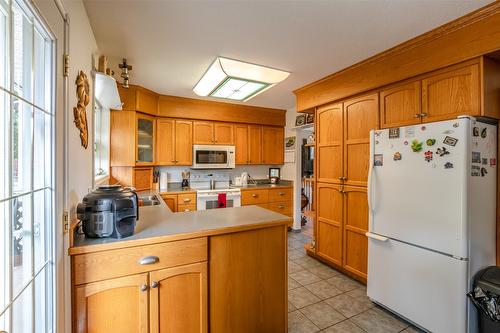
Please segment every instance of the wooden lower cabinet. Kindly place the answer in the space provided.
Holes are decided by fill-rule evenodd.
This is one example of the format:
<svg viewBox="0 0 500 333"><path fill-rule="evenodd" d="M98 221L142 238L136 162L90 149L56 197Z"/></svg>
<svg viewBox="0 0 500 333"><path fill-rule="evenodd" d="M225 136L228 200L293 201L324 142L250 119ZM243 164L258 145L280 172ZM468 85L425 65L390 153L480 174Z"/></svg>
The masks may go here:
<svg viewBox="0 0 500 333"><path fill-rule="evenodd" d="M177 193L173 194L169 193L160 193L160 195L172 212L179 212L196 211L197 209L196 192L183 192L181 193Z"/></svg>
<svg viewBox="0 0 500 333"><path fill-rule="evenodd" d="M256 205L291 217L293 214L292 187L278 187L280 188L262 189L242 189L241 202L241 206L250 205Z"/></svg>
<svg viewBox="0 0 500 333"><path fill-rule="evenodd" d="M363 281L366 281L367 275L367 238L365 234L368 228L368 215L367 192L366 188L323 183L318 183L317 188L317 213L316 236L316 254L325 261L329 262L346 271Z"/></svg>
<svg viewBox="0 0 500 333"><path fill-rule="evenodd" d="M78 333L91 333L112 332L135 333L149 333L148 324L149 320L148 307L148 274L145 273L85 284L78 286L74 289L74 321L73 332Z"/></svg>
<svg viewBox="0 0 500 333"><path fill-rule="evenodd" d="M150 293L150 333L173 333L177 332L196 333L207 332L208 328L208 314L207 307L208 301L207 278L207 263L203 262L156 271L150 273L151 286Z"/></svg>

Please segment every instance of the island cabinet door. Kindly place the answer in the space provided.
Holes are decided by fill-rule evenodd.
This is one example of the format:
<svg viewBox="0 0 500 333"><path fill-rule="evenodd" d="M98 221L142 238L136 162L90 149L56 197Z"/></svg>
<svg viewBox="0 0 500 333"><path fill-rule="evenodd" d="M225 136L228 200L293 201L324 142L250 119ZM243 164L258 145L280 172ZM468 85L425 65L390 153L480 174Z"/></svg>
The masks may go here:
<svg viewBox="0 0 500 333"><path fill-rule="evenodd" d="M75 288L74 302L75 306L73 332L78 333L94 333L109 332L132 333L148 333L148 273L143 274L129 276L80 285Z"/></svg>
<svg viewBox="0 0 500 333"><path fill-rule="evenodd" d="M150 333L174 333L178 332L187 333L200 333L208 331L208 308L207 271L207 263L203 262L156 271L150 273Z"/></svg>

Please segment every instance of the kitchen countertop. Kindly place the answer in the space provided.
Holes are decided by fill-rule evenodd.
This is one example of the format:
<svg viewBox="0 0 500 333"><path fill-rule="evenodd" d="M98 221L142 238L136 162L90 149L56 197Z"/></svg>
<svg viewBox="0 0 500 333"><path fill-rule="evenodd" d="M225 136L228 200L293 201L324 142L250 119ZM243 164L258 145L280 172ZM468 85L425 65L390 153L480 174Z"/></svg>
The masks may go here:
<svg viewBox="0 0 500 333"><path fill-rule="evenodd" d="M177 213L173 213L161 199L158 206L140 206L139 216L134 235L123 239L107 238L87 238L83 235L75 235L73 245L69 250L69 254L73 255L134 246L192 238L209 236L278 225L283 225L293 221L290 217L256 206L248 206Z"/></svg>
<svg viewBox="0 0 500 333"><path fill-rule="evenodd" d="M267 183L255 184L257 185L252 184L244 186L238 186L230 185L230 189L240 189L244 190L251 189L261 189L276 188L293 187L293 181L282 180L277 184L271 184ZM167 188L157 190L161 194L176 194L183 193L196 192L197 190L193 188L189 187L184 189L181 187L181 183L169 183Z"/></svg>
<svg viewBox="0 0 500 333"><path fill-rule="evenodd" d="M243 190L252 189L262 189L277 188L292 187L293 185L293 181L282 180L277 184L256 184L254 185L252 184L240 187L237 187L233 186L230 188L239 188Z"/></svg>
<svg viewBox="0 0 500 333"><path fill-rule="evenodd" d="M159 192L161 194L174 194L183 193L196 192L196 189L190 188L191 187L186 188L182 188L181 183L169 183L167 188L161 188L156 192Z"/></svg>

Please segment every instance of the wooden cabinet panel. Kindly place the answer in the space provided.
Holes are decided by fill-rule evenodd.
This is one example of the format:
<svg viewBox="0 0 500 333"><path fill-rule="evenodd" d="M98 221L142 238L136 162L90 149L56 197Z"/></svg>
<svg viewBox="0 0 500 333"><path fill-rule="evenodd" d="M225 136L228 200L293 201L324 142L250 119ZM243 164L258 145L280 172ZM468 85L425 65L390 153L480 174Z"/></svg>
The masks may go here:
<svg viewBox="0 0 500 333"><path fill-rule="evenodd" d="M421 81L416 81L392 87L380 92L380 107L381 127L384 128L397 127L415 124L419 124L422 120L419 116L421 113Z"/></svg>
<svg viewBox="0 0 500 333"><path fill-rule="evenodd" d="M110 111L110 167L119 166L117 167L126 166L135 166L136 160L135 152L136 140L135 136L136 118L134 111L120 110L122 111Z"/></svg>
<svg viewBox="0 0 500 333"><path fill-rule="evenodd" d="M236 153L235 164L240 165L248 164L250 160L249 157L249 125L235 125L234 127L235 135L234 133L235 143L235 155Z"/></svg>
<svg viewBox="0 0 500 333"><path fill-rule="evenodd" d="M183 212L196 211L197 209L197 205L195 204L178 204L177 208L177 212Z"/></svg>
<svg viewBox="0 0 500 333"><path fill-rule="evenodd" d="M161 197L165 202L172 212L177 212L177 195L162 195Z"/></svg>
<svg viewBox="0 0 500 333"><path fill-rule="evenodd" d="M234 125L230 123L216 123L218 122L214 123L214 143L218 145L234 145Z"/></svg>
<svg viewBox="0 0 500 333"><path fill-rule="evenodd" d="M131 333L148 333L148 292L147 288L148 282L148 273L135 275L92 283L78 286L74 289L74 317L73 332L78 333L118 332Z"/></svg>
<svg viewBox="0 0 500 333"><path fill-rule="evenodd" d="M268 194L268 190L266 189L258 189L252 190L245 189L241 190L241 205L255 205L257 204L268 203L269 199Z"/></svg>
<svg viewBox="0 0 500 333"><path fill-rule="evenodd" d="M193 121L193 143L196 144L213 144L214 142L214 123L212 122L198 121Z"/></svg>
<svg viewBox="0 0 500 333"><path fill-rule="evenodd" d="M248 127L248 154L249 164L262 164L262 126L250 125Z"/></svg>
<svg viewBox="0 0 500 333"><path fill-rule="evenodd" d="M178 194L178 204L196 204L196 193L194 192L190 192L192 193L186 193Z"/></svg>
<svg viewBox="0 0 500 333"><path fill-rule="evenodd" d="M153 115L158 115L158 106L159 96L152 92L140 89L137 89L136 94L136 110L145 113Z"/></svg>
<svg viewBox="0 0 500 333"><path fill-rule="evenodd" d="M344 102L344 170L345 184L350 185L367 186L367 178L369 158L369 130L378 128L378 94L372 94L363 96Z"/></svg>
<svg viewBox="0 0 500 333"><path fill-rule="evenodd" d="M196 238L192 239L149 245L97 252L74 256L73 265L73 277L75 285L140 273L203 261L207 260L207 238ZM148 256L157 256L157 262L146 264L141 264L139 260Z"/></svg>
<svg viewBox="0 0 500 333"><path fill-rule="evenodd" d="M172 333L176 332L195 333L202 333L208 331L208 302L207 263L204 262L162 270L150 272L151 287L150 292L150 315L151 333Z"/></svg>
<svg viewBox="0 0 500 333"><path fill-rule="evenodd" d="M284 202L272 202L268 203L266 208L281 214L286 215L291 217L292 215L292 207L291 202L287 202L283 201Z"/></svg>
<svg viewBox="0 0 500 333"><path fill-rule="evenodd" d="M193 124L191 121L181 120L175 120L175 165L182 165L191 166L193 157Z"/></svg>
<svg viewBox="0 0 500 333"><path fill-rule="evenodd" d="M156 134L157 145L156 143L157 151L156 160L158 165L175 165L175 140L176 136L175 131L175 120L169 119L157 119L157 136Z"/></svg>
<svg viewBox="0 0 500 333"><path fill-rule="evenodd" d="M316 246L318 255L340 266L342 265L342 242L343 236L342 232L343 228L342 222L343 218L343 196L341 186L332 184L328 184L318 183L317 188L317 231Z"/></svg>
<svg viewBox="0 0 500 333"><path fill-rule="evenodd" d="M342 102L319 108L316 113L317 125L317 163L318 181L342 184L343 170L343 107Z"/></svg>
<svg viewBox="0 0 500 333"><path fill-rule="evenodd" d="M292 200L292 188L277 188L273 189L269 189L268 191L269 199L268 197L269 202L273 202L290 201Z"/></svg>
<svg viewBox="0 0 500 333"><path fill-rule="evenodd" d="M136 189L138 191L151 189L152 188L153 176L153 169L152 167L149 167L145 168L133 168L133 185Z"/></svg>
<svg viewBox="0 0 500 333"><path fill-rule="evenodd" d="M367 188L346 186L344 189L345 193L344 206L344 247L343 264L345 269L357 275L366 279L367 275L367 260L368 256L367 239L365 235L368 229L368 213L367 192Z"/></svg>
<svg viewBox="0 0 500 333"><path fill-rule="evenodd" d="M275 165L284 163L284 127L277 127L263 126L262 131L262 160L263 164L273 164Z"/></svg>
<svg viewBox="0 0 500 333"><path fill-rule="evenodd" d="M287 234L285 226L274 227L210 237L210 257L209 268L210 274L217 278L210 279L210 332L229 333L287 332L287 278L286 269L287 260L286 256L287 246L286 240Z"/></svg>
<svg viewBox="0 0 500 333"><path fill-rule="evenodd" d="M424 122L436 121L453 118L460 115L470 115L475 116L480 114L480 88L479 67L478 63L465 67L442 73L431 76L422 80L422 112L427 115L423 119Z"/></svg>

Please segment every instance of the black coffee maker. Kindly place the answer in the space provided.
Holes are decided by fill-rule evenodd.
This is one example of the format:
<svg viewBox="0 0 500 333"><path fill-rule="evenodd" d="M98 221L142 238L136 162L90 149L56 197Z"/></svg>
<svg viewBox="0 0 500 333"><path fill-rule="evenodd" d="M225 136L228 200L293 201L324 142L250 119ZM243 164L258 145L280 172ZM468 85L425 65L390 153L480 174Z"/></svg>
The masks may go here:
<svg viewBox="0 0 500 333"><path fill-rule="evenodd" d="M120 238L128 237L133 235L136 223L139 218L138 196L136 192L129 188L123 188L119 185L108 185L104 186L100 186L96 189L84 197L82 203L78 204L77 209L77 217L82 223L83 231L86 237L95 238L101 238L105 237Z"/></svg>

